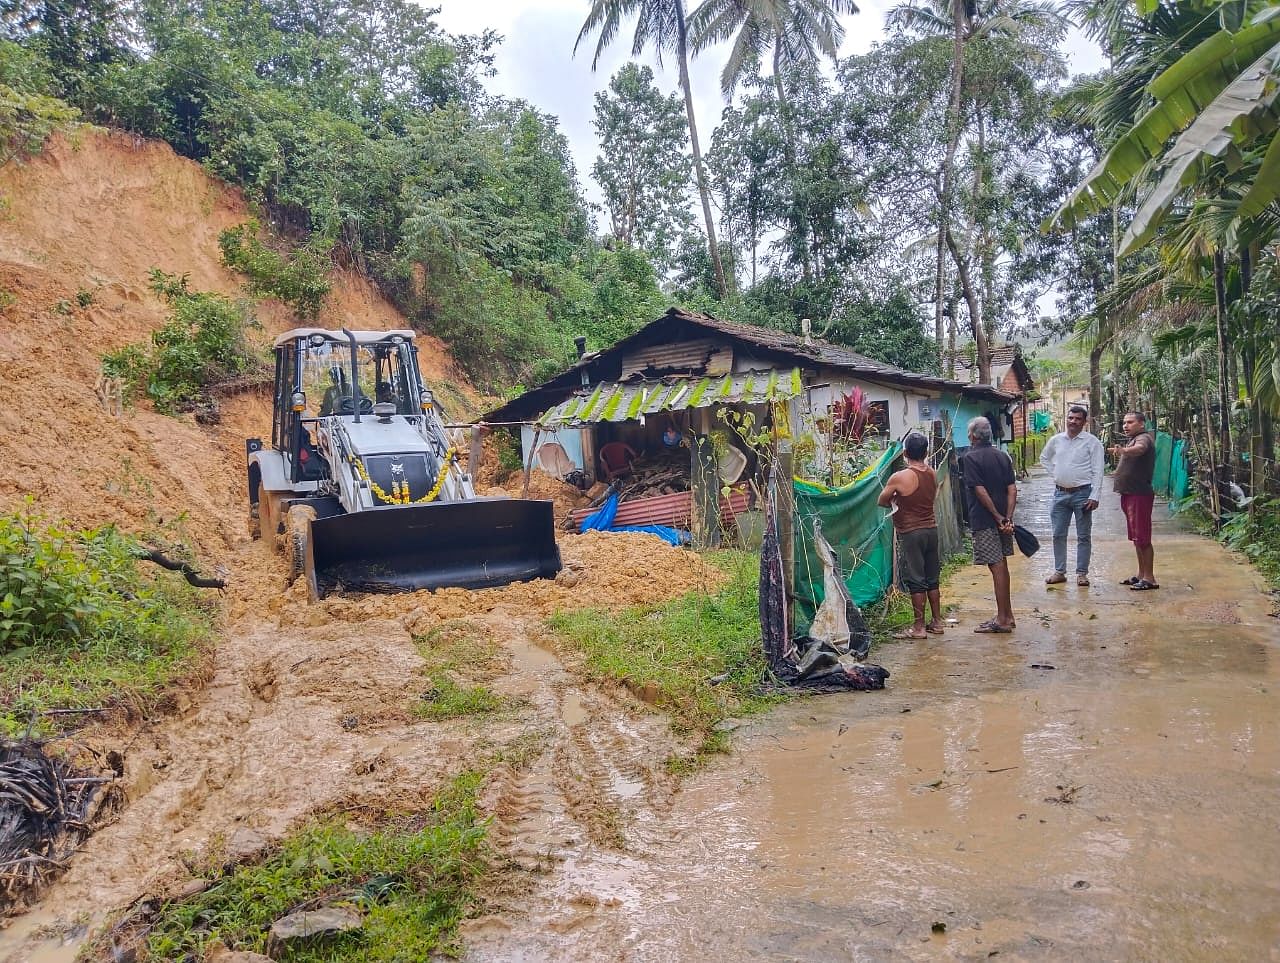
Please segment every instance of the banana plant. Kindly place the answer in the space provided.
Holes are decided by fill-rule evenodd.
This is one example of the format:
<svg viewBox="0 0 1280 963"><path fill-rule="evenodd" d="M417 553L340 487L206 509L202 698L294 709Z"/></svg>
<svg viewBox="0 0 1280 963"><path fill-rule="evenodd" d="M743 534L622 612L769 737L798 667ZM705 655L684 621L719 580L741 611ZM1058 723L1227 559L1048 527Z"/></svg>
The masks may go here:
<svg viewBox="0 0 1280 963"><path fill-rule="evenodd" d="M1121 243L1123 253L1131 253L1151 240L1163 219L1188 188L1203 180L1218 159L1230 170L1240 169L1249 153L1263 151L1261 162L1251 165L1256 173L1244 192L1236 216L1242 220L1255 216L1280 194L1280 6L1268 6L1237 31L1224 28L1196 46L1148 83L1147 92L1154 103L1119 139L1047 223L1046 227L1070 228L1084 218L1109 208L1136 179L1159 178L1141 197L1136 214Z"/></svg>

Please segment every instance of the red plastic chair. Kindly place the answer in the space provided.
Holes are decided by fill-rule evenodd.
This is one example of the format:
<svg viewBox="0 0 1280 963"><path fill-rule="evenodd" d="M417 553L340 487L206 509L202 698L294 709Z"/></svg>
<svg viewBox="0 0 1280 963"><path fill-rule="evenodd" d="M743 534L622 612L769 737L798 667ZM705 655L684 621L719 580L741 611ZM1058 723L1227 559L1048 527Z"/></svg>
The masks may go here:
<svg viewBox="0 0 1280 963"><path fill-rule="evenodd" d="M627 444L620 442L611 442L604 445L600 450L598 457L603 481L612 481L614 478L629 472L631 463L637 456L636 452Z"/></svg>

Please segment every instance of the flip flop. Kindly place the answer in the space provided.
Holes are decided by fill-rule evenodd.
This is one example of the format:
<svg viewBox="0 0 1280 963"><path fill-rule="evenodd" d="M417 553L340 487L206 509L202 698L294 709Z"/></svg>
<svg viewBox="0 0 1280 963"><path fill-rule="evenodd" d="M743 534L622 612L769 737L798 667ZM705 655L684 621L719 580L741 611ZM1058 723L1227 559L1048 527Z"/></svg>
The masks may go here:
<svg viewBox="0 0 1280 963"><path fill-rule="evenodd" d="M940 627L932 627L926 626L926 633L930 635L937 635L939 636L944 634L944 630Z"/></svg>
<svg viewBox="0 0 1280 963"><path fill-rule="evenodd" d="M1132 586L1141 580L1137 576L1133 576L1122 580L1119 584L1127 586Z"/></svg>
<svg viewBox="0 0 1280 963"><path fill-rule="evenodd" d="M993 621L989 621L979 625L972 630L976 633L991 634L1010 634L1014 631L1012 626L1001 626Z"/></svg>
<svg viewBox="0 0 1280 963"><path fill-rule="evenodd" d="M928 638L927 629L925 634L915 635L908 630L894 634L894 639L905 640L922 640Z"/></svg>
<svg viewBox="0 0 1280 963"><path fill-rule="evenodd" d="M1130 591L1145 591L1158 589L1160 588L1159 584L1139 579L1130 585Z"/></svg>

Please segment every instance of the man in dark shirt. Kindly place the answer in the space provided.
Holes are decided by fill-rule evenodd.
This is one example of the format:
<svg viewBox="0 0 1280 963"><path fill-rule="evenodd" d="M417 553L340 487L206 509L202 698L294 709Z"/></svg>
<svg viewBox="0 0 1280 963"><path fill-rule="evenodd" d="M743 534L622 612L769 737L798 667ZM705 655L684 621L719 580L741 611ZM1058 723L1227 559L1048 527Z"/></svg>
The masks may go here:
<svg viewBox="0 0 1280 963"><path fill-rule="evenodd" d="M1128 412L1123 417L1122 430L1129 440L1127 444L1112 446L1108 451L1120 460L1114 475L1114 491L1120 494L1121 507L1126 517L1128 538L1135 545L1139 574L1121 581L1135 591L1146 591L1160 588L1154 577L1154 553L1151 541L1151 523L1154 498L1153 479L1155 460L1155 439L1147 430L1145 416L1138 412Z"/></svg>
<svg viewBox="0 0 1280 963"><path fill-rule="evenodd" d="M1013 517L1017 496L1017 491L1012 461L1006 453L993 446L989 419L979 416L968 423L968 436L971 447L963 456L962 465L975 564L986 564L991 571L997 607L996 617L980 624L974 631L981 633L1010 633L1016 626L1011 606L1009 570L1006 557L1013 555Z"/></svg>

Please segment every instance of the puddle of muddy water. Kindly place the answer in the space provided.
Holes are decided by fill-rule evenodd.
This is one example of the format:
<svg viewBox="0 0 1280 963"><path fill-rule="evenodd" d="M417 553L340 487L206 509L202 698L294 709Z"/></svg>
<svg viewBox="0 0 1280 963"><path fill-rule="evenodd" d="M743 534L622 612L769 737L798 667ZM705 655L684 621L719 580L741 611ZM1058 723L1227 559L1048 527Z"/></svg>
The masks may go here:
<svg viewBox="0 0 1280 963"><path fill-rule="evenodd" d="M0 931L0 960L4 963L74 963L80 949L87 939L92 926L98 923L100 919L84 920L70 927L51 910L36 909L15 920L8 928Z"/></svg>

